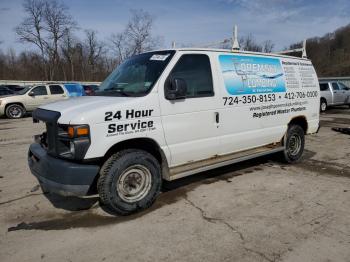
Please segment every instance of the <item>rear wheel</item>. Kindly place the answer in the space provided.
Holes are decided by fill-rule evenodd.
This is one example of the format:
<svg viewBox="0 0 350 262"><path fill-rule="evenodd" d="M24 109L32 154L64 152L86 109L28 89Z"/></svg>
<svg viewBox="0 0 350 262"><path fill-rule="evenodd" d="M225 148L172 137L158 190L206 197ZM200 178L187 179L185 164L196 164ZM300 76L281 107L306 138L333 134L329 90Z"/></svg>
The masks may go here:
<svg viewBox="0 0 350 262"><path fill-rule="evenodd" d="M103 165L100 172L100 177L98 181L98 190L102 206L106 211L113 214L126 215L142 210L151 206L160 192L162 179L161 177L160 166L157 160L150 154L141 150L128 149L130 150L124 150L111 156Z"/></svg>
<svg viewBox="0 0 350 262"><path fill-rule="evenodd" d="M325 99L321 99L320 104L320 110L321 112L325 112L327 109L327 101Z"/></svg>
<svg viewBox="0 0 350 262"><path fill-rule="evenodd" d="M284 145L283 158L284 162L291 163L295 163L299 161L300 160L304 150L305 141L305 137L303 128L301 126L297 125L290 125L288 129L285 138Z"/></svg>
<svg viewBox="0 0 350 262"><path fill-rule="evenodd" d="M25 112L25 110L21 105L17 104L11 104L13 105L9 105L6 109L6 113L5 111L7 117L13 119L22 118L24 116Z"/></svg>

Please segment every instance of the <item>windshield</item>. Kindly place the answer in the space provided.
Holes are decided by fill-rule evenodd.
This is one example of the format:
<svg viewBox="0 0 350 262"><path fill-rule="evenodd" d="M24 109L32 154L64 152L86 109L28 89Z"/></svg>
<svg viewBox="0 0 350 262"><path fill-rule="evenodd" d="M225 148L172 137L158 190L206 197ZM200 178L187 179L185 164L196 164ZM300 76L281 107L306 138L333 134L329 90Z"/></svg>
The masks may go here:
<svg viewBox="0 0 350 262"><path fill-rule="evenodd" d="M171 59L175 52L176 51L160 51L147 53L134 56L124 62L114 70L98 88L93 95L100 96L144 96L150 91L157 80Z"/></svg>
<svg viewBox="0 0 350 262"><path fill-rule="evenodd" d="M26 87L23 89L16 92L16 94L22 95L26 93L30 90L31 87L27 87L29 86Z"/></svg>

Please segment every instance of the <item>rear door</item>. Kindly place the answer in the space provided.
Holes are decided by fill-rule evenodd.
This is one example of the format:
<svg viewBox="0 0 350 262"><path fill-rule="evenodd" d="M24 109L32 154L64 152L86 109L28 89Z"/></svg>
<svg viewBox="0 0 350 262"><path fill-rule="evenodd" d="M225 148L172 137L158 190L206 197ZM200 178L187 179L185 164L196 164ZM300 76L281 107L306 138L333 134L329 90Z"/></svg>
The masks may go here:
<svg viewBox="0 0 350 262"><path fill-rule="evenodd" d="M215 92L211 62L212 58L206 54L198 52L182 52L176 54L174 58L160 79L159 92L160 105L165 138L171 154L171 161L170 166L175 166L209 158L218 154L220 150L219 139L219 128L216 117L217 113L217 99ZM186 81L187 89L186 98L177 100L166 100L164 90L172 78L180 78Z"/></svg>
<svg viewBox="0 0 350 262"><path fill-rule="evenodd" d="M34 87L31 91L27 93L27 99L26 97L27 103L26 101L27 106L27 110L33 110L40 106L41 105L49 103L49 97L47 87L44 85L40 86L38 86ZM33 93L33 96L29 96L29 93Z"/></svg>
<svg viewBox="0 0 350 262"><path fill-rule="evenodd" d="M342 90L340 90L340 88L338 84L339 83L334 82L332 83L333 95L333 100L335 105L343 104L344 102L343 93L342 95Z"/></svg>
<svg viewBox="0 0 350 262"><path fill-rule="evenodd" d="M63 88L59 85L49 85L50 96L49 101L52 102L58 101L61 100L66 99L67 95L65 93Z"/></svg>
<svg viewBox="0 0 350 262"><path fill-rule="evenodd" d="M338 82L338 86L340 87L340 93L342 97L342 99L341 99L343 104L350 104L350 89L342 83Z"/></svg>

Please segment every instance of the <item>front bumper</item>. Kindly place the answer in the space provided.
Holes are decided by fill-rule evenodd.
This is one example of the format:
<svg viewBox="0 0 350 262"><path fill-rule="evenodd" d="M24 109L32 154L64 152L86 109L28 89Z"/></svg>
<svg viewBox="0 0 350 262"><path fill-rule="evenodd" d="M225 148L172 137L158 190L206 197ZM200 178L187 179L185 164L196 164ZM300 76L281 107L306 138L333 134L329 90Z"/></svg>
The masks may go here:
<svg viewBox="0 0 350 262"><path fill-rule="evenodd" d="M94 182L100 168L96 165L79 164L56 158L49 156L44 148L43 149L39 143L34 143L30 145L28 156L28 162L31 172L38 180L43 190L43 191L55 193L64 196L83 196L88 195L91 186Z"/></svg>

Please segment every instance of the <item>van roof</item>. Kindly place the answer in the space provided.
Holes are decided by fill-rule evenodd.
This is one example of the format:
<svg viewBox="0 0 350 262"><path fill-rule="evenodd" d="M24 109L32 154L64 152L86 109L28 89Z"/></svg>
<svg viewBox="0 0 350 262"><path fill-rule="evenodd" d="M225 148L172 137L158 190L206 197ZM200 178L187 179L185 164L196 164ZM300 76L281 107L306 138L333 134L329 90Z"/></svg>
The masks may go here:
<svg viewBox="0 0 350 262"><path fill-rule="evenodd" d="M301 60L309 61L311 60L307 58L297 57L272 53L255 52L249 51L234 50L224 49L219 49L203 48L197 47L199 48L192 47L194 48L175 48L167 49L153 50L148 52L165 51L196 51L215 52L220 52L238 54L247 54L263 56L283 57L285 58Z"/></svg>

